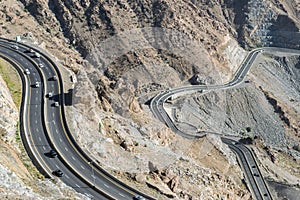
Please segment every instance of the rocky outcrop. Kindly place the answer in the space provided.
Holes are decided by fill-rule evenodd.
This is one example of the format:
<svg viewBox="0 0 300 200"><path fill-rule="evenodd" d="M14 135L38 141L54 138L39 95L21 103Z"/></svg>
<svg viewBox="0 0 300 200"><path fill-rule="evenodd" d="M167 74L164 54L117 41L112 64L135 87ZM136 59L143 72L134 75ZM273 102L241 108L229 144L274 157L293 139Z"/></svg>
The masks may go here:
<svg viewBox="0 0 300 200"><path fill-rule="evenodd" d="M160 187L167 188L165 193L175 194L180 199L196 199L249 198L249 193L239 187L243 183L237 182L242 176L238 170L230 174L236 181L229 179L226 175L230 166L236 166L236 161L229 149L223 146L218 139L210 139L190 141L177 136L162 123L153 118L148 106L152 97L162 90L183 85L197 73L199 80L197 84L218 84L230 79L247 52L239 46L249 49L256 46L270 46L297 47L299 38L297 31L299 26L299 1L257 0L224 0L178 1L160 0L156 1L142 0L138 1L120 0L116 1L94 0L55 0L51 1L41 0L10 0L0 4L1 36L10 38L27 33L33 37L23 37L25 41L29 41L39 44L63 61L63 65L71 69L76 73L78 80L74 88L74 105L67 108L69 125L78 143L108 170L123 172L122 180L132 179L125 174L142 174L149 177L149 161L156 167L150 172L157 175L152 182L156 189ZM297 86L299 62L298 57L271 57L267 55L266 59L274 59L276 64L262 63L260 68L247 78L251 79L250 86L241 84L241 88L207 94L179 101L182 107L182 114L179 118L187 129L207 130L233 134L243 133L244 137L252 138L253 134L259 135L270 145L280 144L293 147L299 134L299 108L299 87ZM135 176L143 191L150 192L145 183L147 179L143 176ZM176 168L171 175L163 171L167 166ZM149 27L157 27L172 30L172 32L158 31ZM189 46L190 42L191 38L195 46ZM276 66L275 71L267 66ZM251 131L246 131L246 127L251 127ZM157 199L163 199L163 194ZM16 129L11 125L10 130Z"/></svg>

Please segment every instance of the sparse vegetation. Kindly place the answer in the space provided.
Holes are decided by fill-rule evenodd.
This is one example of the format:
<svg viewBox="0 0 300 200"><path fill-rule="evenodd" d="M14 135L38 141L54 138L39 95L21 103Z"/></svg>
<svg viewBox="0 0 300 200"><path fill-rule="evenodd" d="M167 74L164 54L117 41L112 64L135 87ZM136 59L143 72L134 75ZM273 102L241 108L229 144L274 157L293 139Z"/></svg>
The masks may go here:
<svg viewBox="0 0 300 200"><path fill-rule="evenodd" d="M10 64L5 61L1 59L0 60L0 74L5 82L6 82L8 88L11 93L13 100L16 106L19 108L21 103L21 97L22 93L21 82L19 76L17 72Z"/></svg>
<svg viewBox="0 0 300 200"><path fill-rule="evenodd" d="M19 122L18 122L16 126L17 126L16 133L16 141L18 144L19 148L21 152L20 159L24 165L27 169L30 174L35 178L42 179L44 179L44 177L37 169L33 164L26 151L23 145L20 135ZM29 184L31 183L26 183Z"/></svg>

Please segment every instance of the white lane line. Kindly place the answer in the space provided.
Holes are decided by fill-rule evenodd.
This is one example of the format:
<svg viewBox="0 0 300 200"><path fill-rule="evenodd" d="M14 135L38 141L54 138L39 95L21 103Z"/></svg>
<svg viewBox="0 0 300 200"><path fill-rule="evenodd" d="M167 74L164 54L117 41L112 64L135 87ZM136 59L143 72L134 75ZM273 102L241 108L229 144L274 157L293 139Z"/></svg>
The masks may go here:
<svg viewBox="0 0 300 200"><path fill-rule="evenodd" d="M34 115L35 115L36 117L37 113L36 111Z"/></svg>
<svg viewBox="0 0 300 200"><path fill-rule="evenodd" d="M77 185L75 186L79 188L80 186L78 184L74 184Z"/></svg>
<svg viewBox="0 0 300 200"><path fill-rule="evenodd" d="M39 132L39 128L36 128L36 132Z"/></svg>
<svg viewBox="0 0 300 200"><path fill-rule="evenodd" d="M79 166L83 169L86 169L81 165Z"/></svg>
<svg viewBox="0 0 300 200"><path fill-rule="evenodd" d="M40 142L41 141L41 137L39 137Z"/></svg>
<svg viewBox="0 0 300 200"><path fill-rule="evenodd" d="M75 160L75 159L72 155L72 159Z"/></svg>
<svg viewBox="0 0 300 200"><path fill-rule="evenodd" d="M67 175L64 176L69 179L69 176Z"/></svg>
<svg viewBox="0 0 300 200"><path fill-rule="evenodd" d="M58 165L55 165L57 169L58 167L59 169Z"/></svg>
<svg viewBox="0 0 300 200"><path fill-rule="evenodd" d="M53 111L52 115L54 118L55 115Z"/></svg>
<svg viewBox="0 0 300 200"><path fill-rule="evenodd" d="M38 90L36 90L36 94L38 94Z"/></svg>
<svg viewBox="0 0 300 200"><path fill-rule="evenodd" d="M60 142L62 142L62 140L63 139L59 138Z"/></svg>
<svg viewBox="0 0 300 200"><path fill-rule="evenodd" d="M68 151L68 150L65 146L65 150Z"/></svg>
<svg viewBox="0 0 300 200"><path fill-rule="evenodd" d="M104 185L105 187L109 188L111 187L105 184Z"/></svg>
<svg viewBox="0 0 300 200"><path fill-rule="evenodd" d="M123 194L119 193L119 195L125 198L125 196Z"/></svg>
<svg viewBox="0 0 300 200"><path fill-rule="evenodd" d="M55 132L58 133L58 130L56 128Z"/></svg>
<svg viewBox="0 0 300 200"><path fill-rule="evenodd" d="M37 124L37 120L35 120L36 125Z"/></svg>
<svg viewBox="0 0 300 200"><path fill-rule="evenodd" d="M92 174L91 173L91 177L95 179L97 178Z"/></svg>
<svg viewBox="0 0 300 200"><path fill-rule="evenodd" d="M43 146L43 149L46 150L45 146Z"/></svg>

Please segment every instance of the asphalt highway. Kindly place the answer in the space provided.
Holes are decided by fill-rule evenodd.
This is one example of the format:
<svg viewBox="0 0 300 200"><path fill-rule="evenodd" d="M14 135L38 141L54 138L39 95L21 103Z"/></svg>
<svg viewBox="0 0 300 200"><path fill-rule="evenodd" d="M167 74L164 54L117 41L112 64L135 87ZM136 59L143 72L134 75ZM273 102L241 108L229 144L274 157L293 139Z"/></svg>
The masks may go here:
<svg viewBox="0 0 300 200"><path fill-rule="evenodd" d="M24 128L21 130L27 139L27 143L30 143L31 158L37 166L47 176L55 179L59 179L79 192L94 199L132 199L137 195L142 195L148 199L154 199L151 197L143 194L119 181L110 175L98 166L96 162L86 156L78 146L74 143L74 139L70 138L70 133L67 133L68 129L65 125L62 112L63 97L63 90L61 87L60 76L49 57L41 52L37 49L22 44L17 44L18 48L14 48L15 43L4 39L0 39L0 56L10 62L13 63L15 67L19 69L20 76L24 76L23 81L23 88L25 96L22 103L23 111L22 115L24 119L22 122ZM50 149L55 149L58 153L58 158L52 158L49 155ZM52 172L58 169L65 174L61 177L56 177ZM38 50L40 54L40 58L34 55ZM25 74L25 69L29 70L31 74ZM40 83L39 87L34 86L36 82ZM59 102L59 106L54 105L55 102ZM54 96L49 97L50 91ZM30 49L34 49L34 52L30 52ZM56 81L52 78L56 76ZM26 143L26 138L22 140Z"/></svg>
<svg viewBox="0 0 300 200"><path fill-rule="evenodd" d="M133 199L134 196L141 195L149 199L153 198L134 189L121 182L106 172L94 161L80 149L69 130L66 123L64 115L64 99L62 79L58 67L51 57L37 48L4 39L0 39L0 56L11 63L18 71L22 79L23 87L23 96L20 117L21 133L23 143L29 155L39 170L47 177L55 179L59 179L79 192L93 199ZM163 105L165 101L173 95L184 94L189 91L194 92L211 91L233 87L242 82L250 69L258 54L265 50L272 51L291 52L292 50L273 48L261 48L251 51L247 56L231 81L222 85L198 85L176 88L165 91L154 97L150 104L150 107L154 115L168 126L176 133L184 137L191 139L204 136L207 132L190 133L186 133L178 129L166 112ZM256 199L270 199L272 198L256 163L251 151L245 146L233 140L223 137L222 141L228 145L237 155L246 175L250 189ZM60 177L56 177L52 172L58 169L64 172L64 176ZM54 158L49 157L49 152L53 149L58 152L58 157ZM29 70L31 74L25 74L25 69ZM40 82L39 87L35 86L36 82ZM39 52L40 56L36 56L35 52ZM59 102L59 106L55 106L55 102ZM54 96L49 97L50 91ZM56 76L56 81L52 78Z"/></svg>
<svg viewBox="0 0 300 200"><path fill-rule="evenodd" d="M273 52L275 51L280 52L291 53L295 53L300 54L299 50L286 49L280 48L271 47L269 48L261 48L251 51L248 55L244 60L235 74L232 80L227 83L220 85L193 85L185 86L168 90L161 93L154 97L150 103L150 108L155 116L169 127L176 133L188 139L192 139L205 136L208 132L187 133L182 131L177 128L176 124L174 124L170 117L167 113L164 108L164 102L169 99L173 96L184 95L188 92L199 92L226 89L234 87L243 82L247 74L251 68L257 56L261 53L265 51ZM267 185L262 176L251 150L244 145L234 140L224 137L221 137L222 141L230 147L236 154L238 156L239 162L244 171L248 186L255 199L259 200L264 199L262 200L273 199L270 193ZM220 134L218 133L211 133L214 134Z"/></svg>

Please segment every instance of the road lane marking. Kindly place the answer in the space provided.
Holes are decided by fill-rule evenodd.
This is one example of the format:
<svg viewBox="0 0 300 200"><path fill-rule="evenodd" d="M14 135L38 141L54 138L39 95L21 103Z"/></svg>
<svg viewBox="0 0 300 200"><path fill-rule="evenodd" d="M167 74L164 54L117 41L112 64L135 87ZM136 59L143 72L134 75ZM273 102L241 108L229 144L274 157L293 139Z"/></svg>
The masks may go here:
<svg viewBox="0 0 300 200"><path fill-rule="evenodd" d="M119 193L119 195L125 198L125 196L123 194Z"/></svg>
<svg viewBox="0 0 300 200"><path fill-rule="evenodd" d="M74 184L79 188L80 186L78 184Z"/></svg>
<svg viewBox="0 0 300 200"><path fill-rule="evenodd" d="M60 142L62 142L62 140L63 139L59 138Z"/></svg>
<svg viewBox="0 0 300 200"><path fill-rule="evenodd" d="M43 149L46 150L45 146L43 146Z"/></svg>
<svg viewBox="0 0 300 200"><path fill-rule="evenodd" d="M39 137L40 142L41 141L41 137Z"/></svg>
<svg viewBox="0 0 300 200"><path fill-rule="evenodd" d="M55 165L57 169L58 167L59 169L58 165Z"/></svg>
<svg viewBox="0 0 300 200"><path fill-rule="evenodd" d="M105 184L104 185L105 187L109 188L111 187Z"/></svg>
<svg viewBox="0 0 300 200"><path fill-rule="evenodd" d="M69 176L67 175L64 176L69 179Z"/></svg>
<svg viewBox="0 0 300 200"><path fill-rule="evenodd" d="M58 131L59 130L55 129L56 133L58 133Z"/></svg>
<svg viewBox="0 0 300 200"><path fill-rule="evenodd" d="M72 155L72 159L75 160L75 159Z"/></svg>
<svg viewBox="0 0 300 200"><path fill-rule="evenodd" d="M81 165L79 166L83 169L86 169Z"/></svg>
<svg viewBox="0 0 300 200"><path fill-rule="evenodd" d="M69 148L65 147L65 150L68 151L68 149Z"/></svg>

